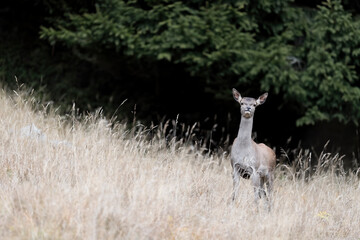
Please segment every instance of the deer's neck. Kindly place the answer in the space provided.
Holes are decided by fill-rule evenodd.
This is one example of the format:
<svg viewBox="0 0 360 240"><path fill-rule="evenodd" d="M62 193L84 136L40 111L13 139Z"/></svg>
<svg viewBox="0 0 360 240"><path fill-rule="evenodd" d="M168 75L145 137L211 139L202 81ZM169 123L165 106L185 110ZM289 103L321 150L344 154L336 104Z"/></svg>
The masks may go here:
<svg viewBox="0 0 360 240"><path fill-rule="evenodd" d="M253 117L249 118L241 117L241 120L237 138L238 138L240 144L242 145L246 145L251 144L252 137L251 139L253 123Z"/></svg>

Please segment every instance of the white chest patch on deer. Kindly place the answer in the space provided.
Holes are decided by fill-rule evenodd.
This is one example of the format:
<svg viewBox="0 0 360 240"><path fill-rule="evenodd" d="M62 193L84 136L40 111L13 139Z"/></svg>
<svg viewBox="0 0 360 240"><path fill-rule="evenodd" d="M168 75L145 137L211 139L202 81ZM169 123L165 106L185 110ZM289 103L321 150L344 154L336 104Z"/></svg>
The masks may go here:
<svg viewBox="0 0 360 240"><path fill-rule="evenodd" d="M252 167L256 165L256 160L255 151L250 144L250 146L247 145L249 144L243 144L239 141L236 139L231 150L231 155L232 161L239 164L245 168L247 168Z"/></svg>

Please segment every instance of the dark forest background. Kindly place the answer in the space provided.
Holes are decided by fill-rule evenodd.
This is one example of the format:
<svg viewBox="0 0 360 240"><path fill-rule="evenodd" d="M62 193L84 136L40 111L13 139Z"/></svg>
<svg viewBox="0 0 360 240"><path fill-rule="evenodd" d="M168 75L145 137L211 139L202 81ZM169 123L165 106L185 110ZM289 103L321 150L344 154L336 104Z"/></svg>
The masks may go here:
<svg viewBox="0 0 360 240"><path fill-rule="evenodd" d="M312 148L318 154L329 139L329 150L346 154L349 160L359 157L360 81L360 2L348 0L311 1L289 0L263 0L215 1L192 0L188 1L158 0L2 0L0 4L0 79L4 86L14 90L20 82L35 90L38 96L53 101L67 112L74 102L81 111L93 111L101 107L106 116L117 115L119 120L128 119L131 123L135 118L146 125L155 124L179 117L177 122L191 125L197 122L196 131L198 140L207 141L211 135L211 147L226 149L237 133L240 117L238 104L233 100L231 90L234 86L243 96L258 97L264 92L269 92L267 103L257 109L254 122L256 141L265 142L276 149L298 147Z"/></svg>

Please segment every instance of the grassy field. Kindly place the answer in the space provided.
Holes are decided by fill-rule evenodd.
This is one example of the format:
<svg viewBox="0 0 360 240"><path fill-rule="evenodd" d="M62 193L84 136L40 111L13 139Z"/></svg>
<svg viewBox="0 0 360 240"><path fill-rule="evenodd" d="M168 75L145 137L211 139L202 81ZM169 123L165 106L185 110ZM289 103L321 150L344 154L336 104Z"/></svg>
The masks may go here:
<svg viewBox="0 0 360 240"><path fill-rule="evenodd" d="M325 153L320 156L320 164L315 170L308 168L307 162L312 156L304 151L299 151L298 157L292 166L279 165L277 169L273 197L273 207L271 212L266 212L263 201L257 207L253 200L253 191L248 180L242 180L238 200L234 203L229 202L232 190L231 169L229 159L226 155L218 156L204 156L185 144L175 143L166 146L162 131L158 130L152 140L148 141L149 130L139 127L129 132L123 124L115 124L110 128L107 121L98 113L79 118L72 114L68 116L57 116L51 108L37 103L29 96L24 97L2 93L0 95L0 142L0 239L360 239L360 182L356 173L342 173L340 156ZM33 125L42 130L43 135L24 132L24 127ZM311 178L306 177L313 170Z"/></svg>

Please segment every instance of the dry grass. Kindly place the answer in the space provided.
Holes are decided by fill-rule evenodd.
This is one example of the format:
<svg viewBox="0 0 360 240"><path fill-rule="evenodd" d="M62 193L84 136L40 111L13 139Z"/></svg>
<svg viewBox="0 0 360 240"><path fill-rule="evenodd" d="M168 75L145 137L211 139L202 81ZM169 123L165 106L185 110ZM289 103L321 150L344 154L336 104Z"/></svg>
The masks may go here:
<svg viewBox="0 0 360 240"><path fill-rule="evenodd" d="M139 128L134 131L126 131L125 126L118 124L110 128L98 112L79 120L74 116L63 117L57 116L45 107L39 111L32 110L34 101L15 96L10 96L0 93L0 142L0 162L2 167L0 173L0 239L360 239L360 181L354 173L345 175L340 171L316 171L311 178L303 177L307 169L296 166L279 166L275 182L272 212L265 211L263 205L256 207L253 201L253 191L248 180L242 180L238 201L233 204L229 203L232 188L231 171L228 157L204 156L188 147L174 143L167 147L165 141L161 140L161 132L151 141L147 140L148 130ZM20 129L33 123L45 132L48 140L44 141L34 138L21 136ZM322 154L323 162L330 161L332 155ZM71 144L54 144L54 140L66 140ZM305 159L299 153L299 159Z"/></svg>

